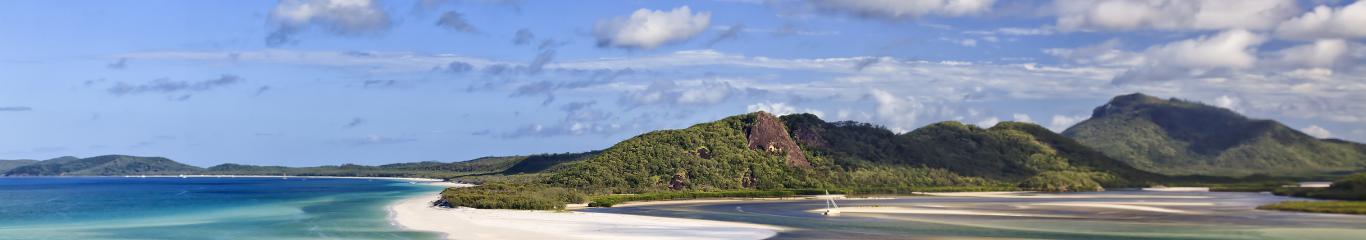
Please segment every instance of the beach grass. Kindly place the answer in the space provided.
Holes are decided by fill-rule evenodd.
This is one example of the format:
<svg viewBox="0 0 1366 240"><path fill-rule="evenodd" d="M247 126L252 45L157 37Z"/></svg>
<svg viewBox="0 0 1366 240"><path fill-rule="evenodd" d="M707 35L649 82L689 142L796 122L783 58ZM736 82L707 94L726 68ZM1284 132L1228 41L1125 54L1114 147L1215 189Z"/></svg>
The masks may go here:
<svg viewBox="0 0 1366 240"><path fill-rule="evenodd" d="M1283 202L1260 206L1256 209L1266 210L1293 211L1302 212L1323 213L1352 214L1362 214L1366 215L1366 201L1285 201Z"/></svg>

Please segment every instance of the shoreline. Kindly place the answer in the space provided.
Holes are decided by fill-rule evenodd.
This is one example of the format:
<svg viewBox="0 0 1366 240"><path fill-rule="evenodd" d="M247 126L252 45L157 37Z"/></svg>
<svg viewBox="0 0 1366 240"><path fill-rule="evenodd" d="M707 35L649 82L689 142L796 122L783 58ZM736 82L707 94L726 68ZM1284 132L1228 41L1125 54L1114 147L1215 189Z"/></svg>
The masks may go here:
<svg viewBox="0 0 1366 240"><path fill-rule="evenodd" d="M196 174L194 175L94 175L86 176L82 175L64 176L0 176L0 178L298 178L321 179L363 179L386 180L398 181L421 182L427 183L432 182L445 182L445 179L402 177L370 177L348 176L316 176L276 175L214 175Z"/></svg>
<svg viewBox="0 0 1366 240"><path fill-rule="evenodd" d="M422 193L402 199L388 205L390 224L405 230L431 232L441 234L443 239L633 239L650 240L696 239L768 239L784 229L778 227L758 224L677 218L657 217L621 214L564 211L514 210L433 207L431 203L437 199L430 193Z"/></svg>

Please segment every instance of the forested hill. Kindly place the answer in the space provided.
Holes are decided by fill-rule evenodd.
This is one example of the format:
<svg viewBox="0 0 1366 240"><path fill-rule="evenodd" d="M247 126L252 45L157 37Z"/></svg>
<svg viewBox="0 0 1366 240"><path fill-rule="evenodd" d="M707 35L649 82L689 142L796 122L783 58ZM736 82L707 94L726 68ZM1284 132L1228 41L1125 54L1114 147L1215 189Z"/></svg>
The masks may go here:
<svg viewBox="0 0 1366 240"><path fill-rule="evenodd" d="M572 163L553 174L547 183L613 192L644 192L666 190L764 189L819 188L900 188L942 186L1018 186L1029 189L1059 191L1096 190L1101 186L1126 186L1141 185L1162 176L1135 169L1034 124L1005 122L989 129L953 122L940 122L901 135L871 124L848 122L828 123L811 114L798 114L776 118L766 112L756 112L692 126L686 129L655 131L623 141L586 160Z"/></svg>
<svg viewBox="0 0 1366 240"><path fill-rule="evenodd" d="M33 160L23 159L21 160L0 160L0 175L3 175L3 173L11 169L39 162L38 160Z"/></svg>
<svg viewBox="0 0 1366 240"><path fill-rule="evenodd" d="M1165 174L1184 175L1224 175L1231 176L1255 174L1283 175L1312 175L1366 170L1366 145L1333 139L1318 139L1271 120L1250 119L1231 110L1180 99L1163 99L1136 93L1116 97L1106 104L1095 109L1092 117L1066 130L1063 134L1119 160L1141 169Z"/></svg>
<svg viewBox="0 0 1366 240"><path fill-rule="evenodd" d="M390 164L373 166L351 164L305 167L263 166L227 163L205 168L196 167L160 157L144 157L120 155L108 155L88 158L62 157L42 161L30 160L0 160L0 176L111 176L134 175L175 175L179 174L200 175L270 175L313 176L403 177L446 178L482 175L536 173L558 168L565 163L591 156L597 152L542 154L519 156L484 157L466 161L452 162L440 162L432 161Z"/></svg>
<svg viewBox="0 0 1366 240"><path fill-rule="evenodd" d="M135 174L174 174L193 173L203 169L183 164L162 157L141 157L121 155L106 155L87 158L61 157L17 166L3 172L2 176L48 176L81 175L103 176Z"/></svg>

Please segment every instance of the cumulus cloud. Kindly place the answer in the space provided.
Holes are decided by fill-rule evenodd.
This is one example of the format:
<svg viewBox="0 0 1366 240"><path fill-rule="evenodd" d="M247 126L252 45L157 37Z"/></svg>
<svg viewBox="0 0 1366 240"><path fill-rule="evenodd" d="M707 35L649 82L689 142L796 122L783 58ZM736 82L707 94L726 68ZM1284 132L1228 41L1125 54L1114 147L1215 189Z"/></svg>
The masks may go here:
<svg viewBox="0 0 1366 240"><path fill-rule="evenodd" d="M453 10L446 12L441 15L435 24L443 28L450 30L469 33L478 31L477 29L467 21L462 13Z"/></svg>
<svg viewBox="0 0 1366 240"><path fill-rule="evenodd" d="M1034 122L1031 117L1027 114L1023 113L1014 113L1016 114L1012 114L1013 121L1018 122L1030 123L1034 123Z"/></svg>
<svg viewBox="0 0 1366 240"><path fill-rule="evenodd" d="M1056 132L1061 132L1075 124L1087 118L1083 115L1073 116L1053 115L1049 124L1050 129Z"/></svg>
<svg viewBox="0 0 1366 240"><path fill-rule="evenodd" d="M1310 125L1310 126L1300 129L1303 132L1311 136L1318 138L1330 138L1334 135L1328 130L1316 125Z"/></svg>
<svg viewBox="0 0 1366 240"><path fill-rule="evenodd" d="M887 91L876 89L872 89L869 94L876 104L876 113L893 131L900 132L908 131L915 128L918 119L925 109L925 105L913 97L899 97L892 93Z"/></svg>
<svg viewBox="0 0 1366 240"><path fill-rule="evenodd" d="M1101 43L1075 48L1052 48L1043 50L1044 53L1080 64L1089 65L1116 66L1129 66L1140 65L1144 59L1141 54L1123 50L1122 43L1119 39L1111 39Z"/></svg>
<svg viewBox="0 0 1366 240"><path fill-rule="evenodd" d="M182 81L174 81L167 78L160 78L144 84L131 84L119 82L106 90L113 95L120 95L137 94L150 92L161 93L172 93L210 90L216 88L235 84L244 81L236 75L223 75L217 78L194 82ZM184 95L180 98L188 98L189 95Z"/></svg>
<svg viewBox="0 0 1366 240"><path fill-rule="evenodd" d="M1247 30L1236 29L1196 38L1178 41L1148 48L1143 54L1143 65L1129 70L1120 75L1115 77L1113 81L1118 84L1125 84L1144 81L1162 81L1178 79L1190 79L1206 77L1229 70L1237 70L1251 68L1258 62L1256 47L1265 42L1267 38Z"/></svg>
<svg viewBox="0 0 1366 240"><path fill-rule="evenodd" d="M34 110L30 107L24 106L3 106L5 107L0 107L0 112L17 112L30 111Z"/></svg>
<svg viewBox="0 0 1366 240"><path fill-rule="evenodd" d="M683 6L669 11L642 9L637 10L627 17L619 17L596 22L593 28L593 33L601 47L615 47L631 49L652 49L670 43L683 41L693 38L708 28L711 16L710 12L701 11L694 14L688 6Z"/></svg>
<svg viewBox="0 0 1366 240"><path fill-rule="evenodd" d="M1212 36L1202 36L1198 38L1179 41L1148 49L1145 54L1155 63L1168 64L1185 67L1204 68L1245 68L1253 66L1257 60L1255 47L1266 41L1265 37L1249 31L1240 29L1225 31Z"/></svg>
<svg viewBox="0 0 1366 240"><path fill-rule="evenodd" d="M1366 27L1362 27L1366 20L1366 1L1357 1L1349 5L1339 8L1333 8L1321 5L1316 7L1311 11L1287 21L1280 23L1276 29L1276 36L1293 39L1340 38L1359 38L1366 37Z"/></svg>
<svg viewBox="0 0 1366 240"><path fill-rule="evenodd" d="M1237 111L1239 104L1240 100L1238 98L1232 97L1226 95L1222 95L1214 100L1213 105L1218 107L1232 110Z"/></svg>
<svg viewBox="0 0 1366 240"><path fill-rule="evenodd" d="M1330 68L1334 66L1337 62L1348 54L1349 48L1347 41L1340 39L1321 39L1310 43L1284 49L1278 52L1279 57L1278 62L1288 65L1306 67L1321 67Z"/></svg>
<svg viewBox="0 0 1366 240"><path fill-rule="evenodd" d="M990 11L996 0L809 0L815 7L824 11L850 14L861 17L891 20L897 20L913 18L930 15L947 16L957 16L974 15Z"/></svg>
<svg viewBox="0 0 1366 240"><path fill-rule="evenodd" d="M1244 29L1264 30L1273 28L1282 20L1292 17L1300 11L1294 0L1246 0L1233 3L1223 0L1059 0L1054 2L1053 8L1057 16L1056 23L1059 29L1066 31L1077 30L1126 30L1149 29L1172 30L1211 30Z"/></svg>
<svg viewBox="0 0 1366 240"><path fill-rule="evenodd" d="M764 102L748 105L746 108L747 112L763 111L779 116L800 113L809 113L821 118L825 117L824 112L817 110L808 108L802 109L784 102Z"/></svg>
<svg viewBox="0 0 1366 240"><path fill-rule="evenodd" d="M269 18L275 28L266 37L267 46L277 46L295 41L293 36L313 26L317 26L330 33L343 36L358 36L383 32L388 30L391 26L390 19L386 12L371 0L280 0L270 13Z"/></svg>
<svg viewBox="0 0 1366 240"><path fill-rule="evenodd" d="M994 126L1002 121L997 117L993 116L982 120L974 124L980 127L987 128Z"/></svg>

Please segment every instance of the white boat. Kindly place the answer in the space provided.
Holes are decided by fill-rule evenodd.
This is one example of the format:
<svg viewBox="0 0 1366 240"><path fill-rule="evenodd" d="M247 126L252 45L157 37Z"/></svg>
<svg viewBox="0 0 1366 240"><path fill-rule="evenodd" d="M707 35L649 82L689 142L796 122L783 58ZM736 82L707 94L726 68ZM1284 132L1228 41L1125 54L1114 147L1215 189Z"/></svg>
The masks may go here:
<svg viewBox="0 0 1366 240"><path fill-rule="evenodd" d="M827 190L825 196L827 205L826 210L822 214L825 216L839 216L840 212L837 205L834 200L834 196L830 195Z"/></svg>
<svg viewBox="0 0 1366 240"><path fill-rule="evenodd" d="M183 178L187 178L187 176L183 174L180 174L179 177L180 178L185 179Z"/></svg>

